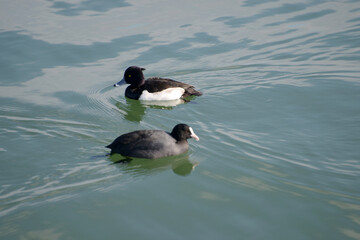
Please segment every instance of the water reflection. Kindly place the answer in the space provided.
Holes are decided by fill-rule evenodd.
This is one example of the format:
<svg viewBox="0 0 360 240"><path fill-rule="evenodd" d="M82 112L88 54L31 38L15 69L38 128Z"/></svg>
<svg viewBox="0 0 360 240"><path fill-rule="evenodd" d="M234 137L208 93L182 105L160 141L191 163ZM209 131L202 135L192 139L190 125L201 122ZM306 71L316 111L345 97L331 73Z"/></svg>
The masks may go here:
<svg viewBox="0 0 360 240"><path fill-rule="evenodd" d="M47 228L49 229L37 230L33 230L25 233L19 238L24 239L61 239L61 238L63 234L61 231L55 228Z"/></svg>
<svg viewBox="0 0 360 240"><path fill-rule="evenodd" d="M184 154L177 156L168 157L157 159L149 159L131 158L125 157L119 154L114 154L110 156L109 155L109 159L125 172L134 175L138 176L149 175L164 171L165 171L171 168L175 174L182 176L186 176L190 174L194 170L198 163L194 163L189 160L188 154Z"/></svg>
<svg viewBox="0 0 360 240"><path fill-rule="evenodd" d="M124 116L126 120L132 121L135 122L140 122L145 114L146 107L139 101L131 99L126 98L126 104L119 102L115 103L115 106L119 109L125 112Z"/></svg>
<svg viewBox="0 0 360 240"><path fill-rule="evenodd" d="M239 17L239 18L232 16L227 16L219 17L213 20L214 21L219 22L223 22L230 27L241 27L246 24L251 23L258 21L263 18L269 17L271 16L272 17L276 15L281 15L301 11L309 7L316 5L317 4L313 2L311 3L293 3L291 4L287 3L275 8L266 8L261 11L261 12L248 17Z"/></svg>
<svg viewBox="0 0 360 240"><path fill-rule="evenodd" d="M174 107L180 104L187 102L182 99L176 99L176 100L158 101L142 101L143 104L149 107L159 109L165 109L170 110Z"/></svg>
<svg viewBox="0 0 360 240"><path fill-rule="evenodd" d="M35 39L21 31L7 31L5 32L0 32L0 51L4 57L0 57L0 72L1 84L12 85L18 85L19 82L24 82L44 74L43 69L48 68L52 68L58 66L84 66L83 64L95 62L102 59L113 58L117 56L120 52L124 52L145 46L144 41L150 40L149 36L145 34L140 34L113 39L111 42L98 42L91 45L61 44L54 44L41 40Z"/></svg>
<svg viewBox="0 0 360 240"><path fill-rule="evenodd" d="M326 9L315 12L312 12L299 15L292 17L283 21L267 24L264 26L273 26L282 24L287 23L302 21L307 21L313 19L319 18L332 13L335 13L335 10L329 9Z"/></svg>
<svg viewBox="0 0 360 240"><path fill-rule="evenodd" d="M126 120L134 122L140 122L145 114L146 109L147 107L157 109L161 109L170 110L177 105L185 103L185 101L181 99L168 101L142 101L130 99L125 97L126 101L126 104L119 102L115 103L115 106L119 109L125 112L124 117Z"/></svg>
<svg viewBox="0 0 360 240"><path fill-rule="evenodd" d="M135 62L139 65L145 65L151 62L159 62L165 59L170 55L175 59L183 61L193 61L200 58L204 56L209 56L233 51L236 49L241 49L247 47L251 41L246 38L240 40L235 42L224 42L220 40L220 37L210 34L206 32L198 32L194 33L192 37L187 37L178 41L154 46L149 49L149 50L142 52L141 56L140 56L133 60Z"/></svg>
<svg viewBox="0 0 360 240"><path fill-rule="evenodd" d="M110 10L116 8L131 6L130 4L125 1L119 0L115 1L111 0L100 1L94 0L85 0L87 1L82 1L79 3L69 3L62 1L55 1L51 7L51 8L60 9L54 13L66 16L77 16L82 14L82 12L86 11L105 12Z"/></svg>

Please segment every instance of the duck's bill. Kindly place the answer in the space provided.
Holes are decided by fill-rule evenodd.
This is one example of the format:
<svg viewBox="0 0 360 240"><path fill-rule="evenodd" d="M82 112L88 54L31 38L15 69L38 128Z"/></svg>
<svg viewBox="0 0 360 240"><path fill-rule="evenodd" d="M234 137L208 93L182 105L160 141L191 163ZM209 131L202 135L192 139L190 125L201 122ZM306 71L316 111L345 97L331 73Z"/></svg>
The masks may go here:
<svg viewBox="0 0 360 240"><path fill-rule="evenodd" d="M122 80L114 84L113 86L116 87L126 84L124 77Z"/></svg>

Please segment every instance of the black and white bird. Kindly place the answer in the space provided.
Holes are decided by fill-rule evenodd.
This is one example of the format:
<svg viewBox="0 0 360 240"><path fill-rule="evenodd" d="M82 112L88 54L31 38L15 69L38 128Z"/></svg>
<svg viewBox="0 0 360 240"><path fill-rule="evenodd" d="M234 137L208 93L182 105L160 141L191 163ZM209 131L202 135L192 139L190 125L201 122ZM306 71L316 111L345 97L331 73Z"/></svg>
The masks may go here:
<svg viewBox="0 0 360 240"><path fill-rule="evenodd" d="M183 99L190 96L200 96L203 94L199 91L195 90L194 86L188 84L165 78L153 77L145 80L143 72L146 69L136 66L130 66L125 71L123 79L114 85L116 87L125 84L131 84L126 89L125 96L132 99L150 101L158 101Z"/></svg>

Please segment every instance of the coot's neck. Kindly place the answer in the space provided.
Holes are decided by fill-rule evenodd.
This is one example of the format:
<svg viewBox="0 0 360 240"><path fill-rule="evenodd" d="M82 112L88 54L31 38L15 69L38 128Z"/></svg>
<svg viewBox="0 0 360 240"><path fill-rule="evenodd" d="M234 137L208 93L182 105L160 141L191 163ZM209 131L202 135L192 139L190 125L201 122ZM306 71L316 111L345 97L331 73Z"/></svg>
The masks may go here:
<svg viewBox="0 0 360 240"><path fill-rule="evenodd" d="M173 130L170 134L177 142L177 143L186 142L187 144L187 139L185 138L177 132L176 132Z"/></svg>

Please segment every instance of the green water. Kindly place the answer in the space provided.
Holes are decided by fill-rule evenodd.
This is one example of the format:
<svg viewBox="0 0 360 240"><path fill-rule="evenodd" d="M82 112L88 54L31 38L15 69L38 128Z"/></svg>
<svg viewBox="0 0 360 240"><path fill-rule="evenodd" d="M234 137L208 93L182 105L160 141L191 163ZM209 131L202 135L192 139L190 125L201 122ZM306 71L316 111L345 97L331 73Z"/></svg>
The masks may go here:
<svg viewBox="0 0 360 240"><path fill-rule="evenodd" d="M41 1L0 1L0 239L360 239L360 69L360 1L313 1L297 2L275 1L150 1ZM180 156L151 161L138 159L126 164L113 164L114 159L105 156L110 151L104 147L121 134L138 129L160 129L168 131L179 122L189 124L200 138L199 142L189 140L190 151ZM160 106L124 98L125 87L112 88L112 84L120 80L125 69L131 65L146 67L145 77L160 76L192 84L205 94L187 103L171 106Z"/></svg>

